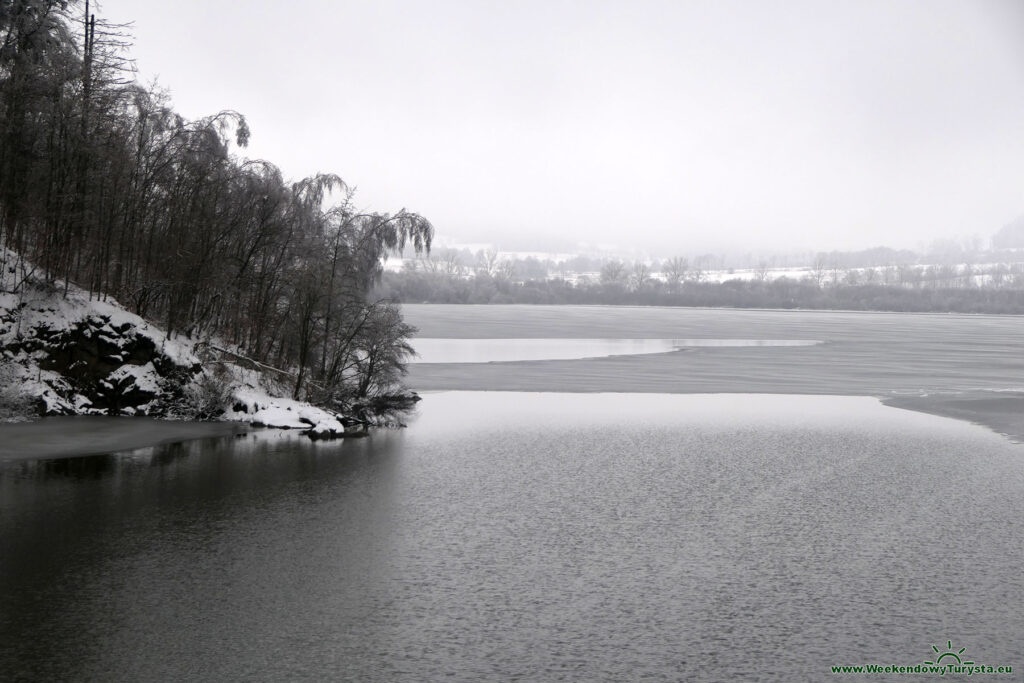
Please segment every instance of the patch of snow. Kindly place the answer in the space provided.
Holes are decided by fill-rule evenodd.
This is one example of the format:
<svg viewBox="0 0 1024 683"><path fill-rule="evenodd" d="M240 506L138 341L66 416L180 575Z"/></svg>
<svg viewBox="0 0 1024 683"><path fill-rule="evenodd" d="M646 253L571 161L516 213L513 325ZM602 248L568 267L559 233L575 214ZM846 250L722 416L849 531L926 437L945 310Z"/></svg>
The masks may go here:
<svg viewBox="0 0 1024 683"><path fill-rule="evenodd" d="M235 392L236 403L223 419L233 421L245 422L258 426L306 430L311 434L319 436L340 435L346 429L337 416L329 411L292 399L272 397L261 391L251 388L244 388Z"/></svg>
<svg viewBox="0 0 1024 683"><path fill-rule="evenodd" d="M104 383L111 382L115 385L126 378L131 378L134 385L140 390L158 395L162 390L159 380L159 375L151 362L143 366L135 365L124 365L111 372Z"/></svg>
<svg viewBox="0 0 1024 683"><path fill-rule="evenodd" d="M220 339L196 340L170 336L141 317L122 308L114 298L93 296L76 286L59 281L47 284L42 281L42 270L9 249L0 249L0 347L19 351L0 351L0 369L5 373L4 384L14 399L34 400L48 414L103 414L75 385L78 380L41 367L52 351L50 345L64 343L59 337L68 331L103 343L103 362L120 365L106 376L91 380L108 391L137 389L157 397L148 403L117 408L122 414L151 414L152 410L166 411L169 385L151 361L143 365L123 364L131 354L129 350L138 338L148 339L161 356L177 367L199 370L208 359L206 345L242 355L242 350ZM314 437L340 436L346 430L338 414L297 400L273 397L289 391L287 379L231 363L224 365L208 363L199 376L213 377L214 368L228 368L227 385L234 396L233 407L220 419L297 430ZM162 358L153 358L162 369Z"/></svg>

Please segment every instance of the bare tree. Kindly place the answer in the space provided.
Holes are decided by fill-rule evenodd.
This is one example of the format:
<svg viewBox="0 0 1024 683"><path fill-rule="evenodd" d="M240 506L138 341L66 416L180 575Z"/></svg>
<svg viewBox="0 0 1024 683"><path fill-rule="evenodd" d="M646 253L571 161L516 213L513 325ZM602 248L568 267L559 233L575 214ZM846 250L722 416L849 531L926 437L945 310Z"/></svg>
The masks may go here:
<svg viewBox="0 0 1024 683"><path fill-rule="evenodd" d="M498 252L490 248L479 250L476 256L477 267L476 268L478 274L483 274L489 276L493 276L496 274L498 262Z"/></svg>
<svg viewBox="0 0 1024 683"><path fill-rule="evenodd" d="M612 260L603 265L600 272L600 279L601 283L606 285L613 284L624 284L626 277L626 266L620 261L616 260Z"/></svg>
<svg viewBox="0 0 1024 683"><path fill-rule="evenodd" d="M460 254L457 250L448 248L444 250L438 255L439 269L445 275L452 277L460 277L463 273L463 267Z"/></svg>
<svg viewBox="0 0 1024 683"><path fill-rule="evenodd" d="M386 302L370 305L367 321L359 340L358 383L356 389L356 398L362 398L378 396L393 390L405 372L405 361L415 353L408 340L416 332L415 328L404 322L397 307Z"/></svg>
<svg viewBox="0 0 1024 683"><path fill-rule="evenodd" d="M992 285L997 288L1003 286L1008 281L1008 277L1011 273L1010 269L1006 264L998 263L991 269L990 276Z"/></svg>
<svg viewBox="0 0 1024 683"><path fill-rule="evenodd" d="M689 265L687 259L680 257L672 257L665 262L663 266L663 271L665 275L669 290L676 293L682 282L686 277Z"/></svg>
<svg viewBox="0 0 1024 683"><path fill-rule="evenodd" d="M840 281L843 270L837 255L833 253L830 262L831 281L832 285L838 285Z"/></svg>
<svg viewBox="0 0 1024 683"><path fill-rule="evenodd" d="M698 283L703 282L707 279L707 270L714 257L710 254L705 254L695 258L690 273L690 279L693 281Z"/></svg>
<svg viewBox="0 0 1024 683"><path fill-rule="evenodd" d="M650 284L651 280L651 271L648 265L641 261L636 261L633 266L630 278L630 285L634 291L640 291Z"/></svg>
<svg viewBox="0 0 1024 683"><path fill-rule="evenodd" d="M812 263L810 273L811 278L818 287L821 287L825 277L827 264L826 255L823 253L819 252L815 257Z"/></svg>
<svg viewBox="0 0 1024 683"><path fill-rule="evenodd" d="M507 280L514 280L516 273L516 264L514 260L510 259L505 259L498 262L497 269L497 276L502 279Z"/></svg>
<svg viewBox="0 0 1024 683"><path fill-rule="evenodd" d="M974 280L976 272L974 264L968 260L963 266L961 274L964 288L970 288L974 286Z"/></svg>
<svg viewBox="0 0 1024 683"><path fill-rule="evenodd" d="M914 288L920 288L922 281L922 274L920 270L912 265L906 264L902 264L898 266L898 279L901 284L907 287Z"/></svg>

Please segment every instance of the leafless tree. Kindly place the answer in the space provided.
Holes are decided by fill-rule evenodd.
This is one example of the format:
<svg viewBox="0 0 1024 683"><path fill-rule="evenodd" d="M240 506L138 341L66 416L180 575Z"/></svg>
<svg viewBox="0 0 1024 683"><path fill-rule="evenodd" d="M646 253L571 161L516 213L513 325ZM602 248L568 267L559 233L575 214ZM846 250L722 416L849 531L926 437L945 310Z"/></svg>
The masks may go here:
<svg viewBox="0 0 1024 683"><path fill-rule="evenodd" d="M612 260L603 265L600 272L600 277L601 283L606 285L613 284L624 284L626 277L626 266L620 261L616 260Z"/></svg>
<svg viewBox="0 0 1024 683"><path fill-rule="evenodd" d="M686 277L688 270L688 263L686 259L681 257L673 257L664 262L663 271L670 291L677 292L682 282Z"/></svg>
<svg viewBox="0 0 1024 683"><path fill-rule="evenodd" d="M823 253L817 253L812 263L810 273L812 281L820 288L822 285L825 277L827 265L827 256Z"/></svg>
<svg viewBox="0 0 1024 683"><path fill-rule="evenodd" d="M635 291L640 291L650 284L651 280L651 271L648 265L641 261L636 261L633 266L630 278L630 286Z"/></svg>
<svg viewBox="0 0 1024 683"><path fill-rule="evenodd" d="M974 286L974 280L976 273L975 267L973 263L968 261L964 264L960 274L962 278L963 288L970 288Z"/></svg>
<svg viewBox="0 0 1024 683"><path fill-rule="evenodd" d="M514 260L510 259L505 259L498 262L497 269L497 276L502 279L507 280L513 280L516 275L516 265Z"/></svg>
<svg viewBox="0 0 1024 683"><path fill-rule="evenodd" d="M498 259L498 252L490 248L479 250L476 256L477 267L476 268L478 274L483 274L489 276L493 276L497 273Z"/></svg>
<svg viewBox="0 0 1024 683"><path fill-rule="evenodd" d="M833 254L830 260L830 264L829 268L831 276L831 281L832 285L837 285L839 284L844 271L839 261L838 255Z"/></svg>
<svg viewBox="0 0 1024 683"><path fill-rule="evenodd" d="M690 271L690 279L695 282L699 283L707 280L707 271L714 257L710 254L705 254L695 258Z"/></svg>
<svg viewBox="0 0 1024 683"><path fill-rule="evenodd" d="M461 262L461 255L457 250L449 248L440 252L437 256L436 260L439 265L439 271L443 274L450 277L460 277L463 273L463 266Z"/></svg>

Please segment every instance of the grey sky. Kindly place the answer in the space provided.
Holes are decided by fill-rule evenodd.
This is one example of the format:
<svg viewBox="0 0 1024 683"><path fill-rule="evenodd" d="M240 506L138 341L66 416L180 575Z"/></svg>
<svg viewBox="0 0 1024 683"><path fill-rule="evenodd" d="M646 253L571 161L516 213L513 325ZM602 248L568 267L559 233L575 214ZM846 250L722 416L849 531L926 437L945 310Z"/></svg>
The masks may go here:
<svg viewBox="0 0 1024 683"><path fill-rule="evenodd" d="M232 107L248 115L254 135L248 154L273 160L292 178L332 170L357 187L362 207L390 211L404 206L428 216L441 233L477 243L533 236L689 251L719 248L913 246L936 237L989 234L1024 211L1024 0L873 0L656 2L480 1L181 0L172 3L105 0L102 13L113 21L135 20L136 56L143 79L158 76L181 112L192 117Z"/></svg>

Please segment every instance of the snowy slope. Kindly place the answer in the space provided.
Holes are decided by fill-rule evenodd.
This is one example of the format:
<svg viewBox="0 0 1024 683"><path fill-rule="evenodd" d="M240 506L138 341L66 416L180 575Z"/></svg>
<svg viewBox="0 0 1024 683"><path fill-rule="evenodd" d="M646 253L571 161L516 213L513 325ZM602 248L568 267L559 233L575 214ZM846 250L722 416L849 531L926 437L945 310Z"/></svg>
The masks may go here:
<svg viewBox="0 0 1024 683"><path fill-rule="evenodd" d="M20 404L36 415L80 414L131 415L189 418L190 401L208 385L227 385L221 419L244 422L259 426L300 429L315 437L336 436L344 432L341 416L303 402L272 396L274 385L253 371L220 364L216 375L202 364L195 339L172 338L146 320L125 310L113 299L100 300L75 286L48 285L31 276L35 269L13 252L3 249L0 253L0 404Z"/></svg>

